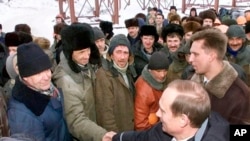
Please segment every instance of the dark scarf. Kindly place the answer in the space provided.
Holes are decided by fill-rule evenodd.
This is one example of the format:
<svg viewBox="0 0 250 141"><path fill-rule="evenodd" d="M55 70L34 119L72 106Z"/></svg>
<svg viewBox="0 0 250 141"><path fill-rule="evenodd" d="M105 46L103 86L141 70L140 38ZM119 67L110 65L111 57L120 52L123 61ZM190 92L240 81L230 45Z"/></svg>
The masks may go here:
<svg viewBox="0 0 250 141"><path fill-rule="evenodd" d="M50 100L51 96L47 95L33 89L32 89L26 85L22 82L21 82L19 77L17 77L16 80L16 82L13 88L12 93L13 98L18 101L22 103L37 116L40 116L44 111Z"/></svg>

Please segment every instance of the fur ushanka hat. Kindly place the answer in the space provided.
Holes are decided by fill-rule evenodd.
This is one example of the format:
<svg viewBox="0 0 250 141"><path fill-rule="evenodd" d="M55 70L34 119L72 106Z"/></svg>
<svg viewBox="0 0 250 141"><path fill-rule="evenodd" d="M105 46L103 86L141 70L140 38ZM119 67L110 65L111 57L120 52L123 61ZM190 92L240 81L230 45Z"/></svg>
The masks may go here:
<svg viewBox="0 0 250 141"><path fill-rule="evenodd" d="M62 29L61 33L63 52L67 60L70 67L74 72L78 73L82 70L81 69L72 59L72 55L73 51L81 50L83 49L90 48L91 50L90 58L89 59L89 63L93 64L97 64L100 65L100 55L98 49L95 44L94 36L94 32L92 28L89 24L85 23L75 23L77 24L73 24Z"/></svg>
<svg viewBox="0 0 250 141"><path fill-rule="evenodd" d="M213 23L214 22L216 18L216 13L215 15L214 11L210 10L207 10L200 12L199 17L200 17L204 20L205 19L212 19Z"/></svg>
<svg viewBox="0 0 250 141"><path fill-rule="evenodd" d="M139 27L139 26L138 22L139 24L138 19L134 18L132 18L130 19L125 20L125 24L126 28L134 26Z"/></svg>
<svg viewBox="0 0 250 141"><path fill-rule="evenodd" d="M157 32L156 27L152 25L143 25L140 29L139 36L141 37L145 35L148 36L149 35L154 36L155 40L153 41L157 42L159 38L159 36Z"/></svg>
<svg viewBox="0 0 250 141"><path fill-rule="evenodd" d="M187 33L191 31L194 32L201 28L201 24L197 22L193 21L189 21L187 22L183 25L184 33Z"/></svg>
<svg viewBox="0 0 250 141"><path fill-rule="evenodd" d="M180 35L182 38L184 35L184 31L182 26L177 24L171 24L171 23L167 25L163 28L161 35L162 38L164 42L166 42L166 38L169 34L176 33Z"/></svg>

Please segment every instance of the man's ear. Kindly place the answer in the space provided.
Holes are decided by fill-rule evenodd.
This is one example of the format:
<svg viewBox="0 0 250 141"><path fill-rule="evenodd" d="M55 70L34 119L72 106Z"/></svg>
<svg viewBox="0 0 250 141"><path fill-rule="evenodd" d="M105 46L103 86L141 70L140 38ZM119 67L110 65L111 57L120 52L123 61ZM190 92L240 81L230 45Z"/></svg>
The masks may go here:
<svg viewBox="0 0 250 141"><path fill-rule="evenodd" d="M17 64L16 66L15 64L14 69L19 76L19 70Z"/></svg>
<svg viewBox="0 0 250 141"><path fill-rule="evenodd" d="M190 121L187 115L186 114L182 114L179 116L180 120L181 127L185 127L186 126L190 123Z"/></svg>

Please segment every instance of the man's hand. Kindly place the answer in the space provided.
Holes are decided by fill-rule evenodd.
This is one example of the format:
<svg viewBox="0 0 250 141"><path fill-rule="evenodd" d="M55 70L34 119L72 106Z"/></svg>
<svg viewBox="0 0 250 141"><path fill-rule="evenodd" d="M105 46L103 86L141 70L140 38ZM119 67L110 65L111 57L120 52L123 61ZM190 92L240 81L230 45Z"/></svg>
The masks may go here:
<svg viewBox="0 0 250 141"><path fill-rule="evenodd" d="M112 141L112 137L116 134L118 133L111 131L109 132L108 132L103 136L102 141Z"/></svg>

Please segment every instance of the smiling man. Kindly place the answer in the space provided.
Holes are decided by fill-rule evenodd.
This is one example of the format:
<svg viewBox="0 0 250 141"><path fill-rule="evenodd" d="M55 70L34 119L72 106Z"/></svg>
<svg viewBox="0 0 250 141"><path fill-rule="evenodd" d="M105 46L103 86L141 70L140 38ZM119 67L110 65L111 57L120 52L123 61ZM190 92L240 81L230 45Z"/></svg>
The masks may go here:
<svg viewBox="0 0 250 141"><path fill-rule="evenodd" d="M62 102L62 96L58 89L53 85L51 80L52 74L50 69L51 67L51 63L48 56L44 52L36 43L30 42L32 43L23 44L17 47L17 65L19 73L19 77L16 77L15 85L12 90L12 96L9 101L8 110L8 116L11 134L25 134L29 135L33 137L37 140L52 140L69 141L70 137L66 123L64 119L63 113Z"/></svg>
<svg viewBox="0 0 250 141"><path fill-rule="evenodd" d="M81 141L99 141L106 132L107 131L96 124L96 120L95 101L94 97L95 77L96 79L95 73L96 69L100 63L100 55L98 49L95 44L94 37L94 32L92 28L89 24L85 23L76 23L71 25L64 28L61 32L63 53L60 62L54 72L53 77L54 81L58 87L62 89L64 98L64 106L65 118L70 132L74 137Z"/></svg>
<svg viewBox="0 0 250 141"><path fill-rule="evenodd" d="M236 25L230 25L228 29L226 33L226 34L228 38L228 44L226 56L229 61L237 64L241 66L244 70L247 75L247 83L250 88L250 50L250 46L246 44L246 35L244 30L242 26Z"/></svg>

